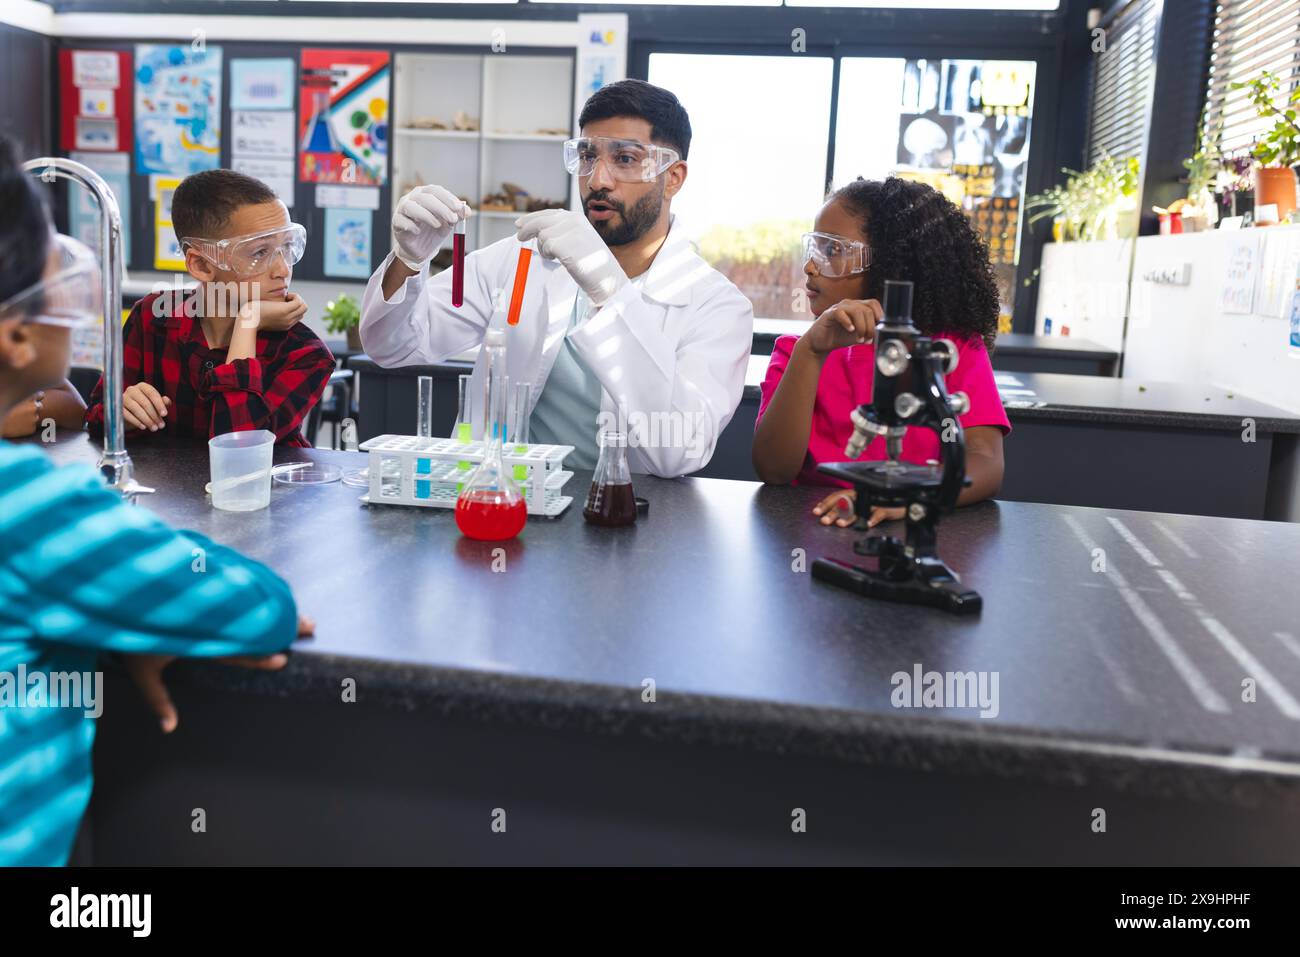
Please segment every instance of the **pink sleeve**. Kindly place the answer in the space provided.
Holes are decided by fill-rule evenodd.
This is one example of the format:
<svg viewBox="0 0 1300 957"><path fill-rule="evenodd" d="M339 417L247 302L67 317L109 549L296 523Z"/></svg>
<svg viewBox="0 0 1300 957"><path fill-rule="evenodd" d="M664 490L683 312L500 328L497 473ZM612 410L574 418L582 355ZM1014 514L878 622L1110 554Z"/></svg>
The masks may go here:
<svg viewBox="0 0 1300 957"><path fill-rule="evenodd" d="M965 392L970 400L970 410L959 418L964 429L989 425L1001 429L1004 435L1010 433L1011 427L996 386L990 359L982 339L972 338L957 341L959 360L957 369L946 378L946 385L950 394L957 391Z"/></svg>
<svg viewBox="0 0 1300 957"><path fill-rule="evenodd" d="M795 336L781 336L776 339L763 382L760 386L760 404L755 423L755 428L762 418L788 365L794 346L799 338Z"/></svg>

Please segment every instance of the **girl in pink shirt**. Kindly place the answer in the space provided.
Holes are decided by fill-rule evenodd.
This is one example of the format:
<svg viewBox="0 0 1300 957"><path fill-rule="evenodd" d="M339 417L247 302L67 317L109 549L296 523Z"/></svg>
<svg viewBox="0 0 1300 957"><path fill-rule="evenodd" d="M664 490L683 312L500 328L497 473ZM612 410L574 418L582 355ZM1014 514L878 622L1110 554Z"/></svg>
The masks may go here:
<svg viewBox="0 0 1300 957"><path fill-rule="evenodd" d="M960 417L967 445L966 469L972 484L961 492L959 504L971 504L997 494L1003 475L1002 437L1011 430L995 385L988 352L996 336L999 301L985 244L956 205L929 186L892 177L882 182L859 179L832 194L817 216L804 270L814 323L802 337L785 336L777 339L763 385L752 451L753 467L764 482L832 485L845 489L828 494L812 510L824 524L850 525L855 521L853 489L816 471L819 463L845 460L844 447L852 432L850 410L870 401L875 357L873 341L885 279L914 282L913 321L926 334L950 339L958 346L959 366L945 378L948 392L966 391L971 409ZM904 437L902 459L919 464L939 458L938 437L928 429L913 428ZM873 508L868 525L902 517L902 509ZM860 459L885 459L885 442L876 439Z"/></svg>

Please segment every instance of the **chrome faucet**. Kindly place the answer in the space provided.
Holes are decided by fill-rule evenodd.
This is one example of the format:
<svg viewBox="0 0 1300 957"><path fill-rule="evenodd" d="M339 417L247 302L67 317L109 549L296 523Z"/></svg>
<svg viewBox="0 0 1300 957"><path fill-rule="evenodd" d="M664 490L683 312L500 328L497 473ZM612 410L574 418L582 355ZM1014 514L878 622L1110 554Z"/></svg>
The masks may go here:
<svg viewBox="0 0 1300 957"><path fill-rule="evenodd" d="M23 170L38 172L43 182L51 183L62 176L90 190L98 202L103 302L103 361L104 449L97 465L108 486L116 490L128 501L134 503L137 495L154 492L134 481L132 462L125 448L122 406L123 378L122 323L120 319L123 247L121 216L117 201L104 179L88 167L80 163L62 157L42 157L23 163Z"/></svg>

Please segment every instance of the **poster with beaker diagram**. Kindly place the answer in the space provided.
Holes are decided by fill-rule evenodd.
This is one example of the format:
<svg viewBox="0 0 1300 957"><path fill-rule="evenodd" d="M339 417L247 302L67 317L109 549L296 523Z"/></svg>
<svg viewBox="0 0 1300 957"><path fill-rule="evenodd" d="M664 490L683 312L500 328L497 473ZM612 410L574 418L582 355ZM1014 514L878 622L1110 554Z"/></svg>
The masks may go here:
<svg viewBox="0 0 1300 957"><path fill-rule="evenodd" d="M390 94L389 54L382 51L306 49L302 50L300 68L299 178L302 182L383 185L387 177Z"/></svg>

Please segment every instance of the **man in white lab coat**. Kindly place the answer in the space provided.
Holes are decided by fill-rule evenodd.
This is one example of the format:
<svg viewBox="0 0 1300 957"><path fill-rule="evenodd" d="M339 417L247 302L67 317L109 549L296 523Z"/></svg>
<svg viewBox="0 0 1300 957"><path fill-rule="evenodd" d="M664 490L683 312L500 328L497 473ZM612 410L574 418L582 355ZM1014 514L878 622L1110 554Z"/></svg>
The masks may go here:
<svg viewBox="0 0 1300 957"><path fill-rule="evenodd" d="M623 80L600 89L586 102L580 118L581 137L563 144L565 166L577 176L582 210L542 210L517 219L518 234L465 257L463 306L451 305L452 269L427 277L427 264L471 209L443 186L420 186L403 196L393 216L393 250L369 281L362 305L361 340L368 355L384 367L436 363L480 344L489 325L503 326L521 242L535 246L520 321L507 330L507 365L511 383L532 383L531 442L574 445L568 465L594 468L600 429L626 430L630 469L665 477L684 475L704 467L741 399L752 334L752 305L733 284L698 256L670 212L671 200L684 185L691 132L688 116L673 94L640 80ZM483 353L475 364L471 395L482 395Z"/></svg>

